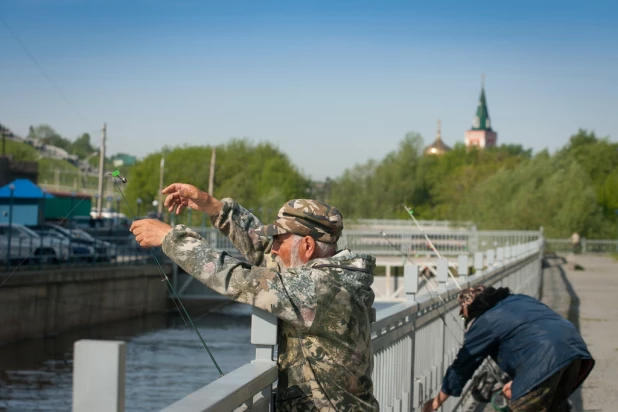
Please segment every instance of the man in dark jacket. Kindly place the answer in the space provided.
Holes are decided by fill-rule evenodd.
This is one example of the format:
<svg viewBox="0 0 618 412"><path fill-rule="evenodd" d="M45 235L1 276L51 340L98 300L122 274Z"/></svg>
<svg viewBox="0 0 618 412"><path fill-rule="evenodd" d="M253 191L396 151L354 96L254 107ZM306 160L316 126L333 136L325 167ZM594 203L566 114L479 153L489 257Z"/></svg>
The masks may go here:
<svg viewBox="0 0 618 412"><path fill-rule="evenodd" d="M506 398L510 400L510 409L514 412L557 412L566 411L568 398L585 380L594 366L594 361L585 343L573 324L534 298L519 294L511 294L508 288L495 288L478 285L460 292L459 300L466 327L465 341L454 362L448 369L438 396L424 405L423 412L435 410L450 396L460 396L466 383L485 359L489 356L513 379L505 385L503 391Z"/></svg>

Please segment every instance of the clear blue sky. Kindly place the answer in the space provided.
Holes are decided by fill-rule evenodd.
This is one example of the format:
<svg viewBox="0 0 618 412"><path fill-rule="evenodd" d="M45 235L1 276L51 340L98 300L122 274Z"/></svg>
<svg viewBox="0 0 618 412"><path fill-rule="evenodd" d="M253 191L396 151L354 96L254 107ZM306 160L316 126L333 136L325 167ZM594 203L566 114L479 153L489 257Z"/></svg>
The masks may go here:
<svg viewBox="0 0 618 412"><path fill-rule="evenodd" d="M427 144L434 139L437 119L442 119L444 141L453 146L471 125L479 94L481 74L485 73L489 112L500 143L514 143L536 150L560 148L579 127L593 130L599 135L618 140L618 8L615 1L358 1L253 1L144 0L134 1L98 0L3 0L0 4L0 17L7 23L70 102L66 102L35 65L4 25L0 23L1 81L0 120L19 134L27 134L28 125L49 124L70 140L86 131L92 132L94 144L98 144L102 122L108 122L108 153L127 152L142 157L167 145L220 144L234 136L275 143L307 174L316 179L339 176L345 169L370 158L379 159L396 148L407 131L420 131Z"/></svg>

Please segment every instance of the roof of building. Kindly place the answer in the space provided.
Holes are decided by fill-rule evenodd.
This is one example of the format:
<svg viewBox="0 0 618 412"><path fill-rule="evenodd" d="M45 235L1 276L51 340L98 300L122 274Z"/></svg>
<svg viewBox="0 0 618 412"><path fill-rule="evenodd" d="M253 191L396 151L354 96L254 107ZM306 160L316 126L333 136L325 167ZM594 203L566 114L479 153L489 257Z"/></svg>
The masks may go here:
<svg viewBox="0 0 618 412"><path fill-rule="evenodd" d="M425 148L424 153L427 154L441 154L448 151L453 150L442 141L441 132L441 122L442 121L438 120L437 132L435 141L430 145Z"/></svg>
<svg viewBox="0 0 618 412"><path fill-rule="evenodd" d="M7 198L11 197L11 193L10 186L14 184L13 198L31 199L48 198L53 198L54 195L45 192L34 183L27 179L17 179L12 182L0 188L0 198Z"/></svg>
<svg viewBox="0 0 618 412"><path fill-rule="evenodd" d="M486 99L485 95L484 86L482 86L481 92L477 109L475 117L474 117L472 130L491 130L491 123L488 111Z"/></svg>

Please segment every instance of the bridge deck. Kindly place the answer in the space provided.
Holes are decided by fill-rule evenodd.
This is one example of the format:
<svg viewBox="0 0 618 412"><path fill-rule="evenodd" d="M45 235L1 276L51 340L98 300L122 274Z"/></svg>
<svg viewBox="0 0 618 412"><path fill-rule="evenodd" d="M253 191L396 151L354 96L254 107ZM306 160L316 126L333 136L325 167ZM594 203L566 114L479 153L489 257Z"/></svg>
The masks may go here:
<svg viewBox="0 0 618 412"><path fill-rule="evenodd" d="M574 409L580 406L582 411L615 411L618 400L618 262L608 257L584 255L568 258L569 264L563 266L567 280L571 284L576 296L571 300L570 311L570 317L576 317L576 326L578 321L581 333L588 345L590 351L597 361L595 368L581 390L581 406L577 404L578 400L577 393L574 399ZM573 263L580 265L585 270L574 270Z"/></svg>
<svg viewBox="0 0 618 412"><path fill-rule="evenodd" d="M618 403L618 333L618 261L608 257L587 255L570 255L564 258L548 259L549 266L544 271L543 302L574 323L579 329L597 363L593 371L582 387L571 398L573 412L615 411ZM480 405L474 410L487 412L494 411L493 407ZM584 270L575 270L575 264L579 265Z"/></svg>

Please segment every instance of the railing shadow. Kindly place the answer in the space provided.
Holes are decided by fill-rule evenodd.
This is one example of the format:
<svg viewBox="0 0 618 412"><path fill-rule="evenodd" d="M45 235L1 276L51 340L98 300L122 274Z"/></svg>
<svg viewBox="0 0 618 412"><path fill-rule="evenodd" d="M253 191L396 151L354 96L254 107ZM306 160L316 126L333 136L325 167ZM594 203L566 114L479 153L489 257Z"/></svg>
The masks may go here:
<svg viewBox="0 0 618 412"><path fill-rule="evenodd" d="M567 293L568 293L570 300L567 319L575 326L578 332L580 332L580 300L571 283L561 263L556 267L564 284ZM572 410L575 412L583 411L583 401L580 386L573 394L570 398L572 403ZM562 258L563 265L567 261L563 258Z"/></svg>

